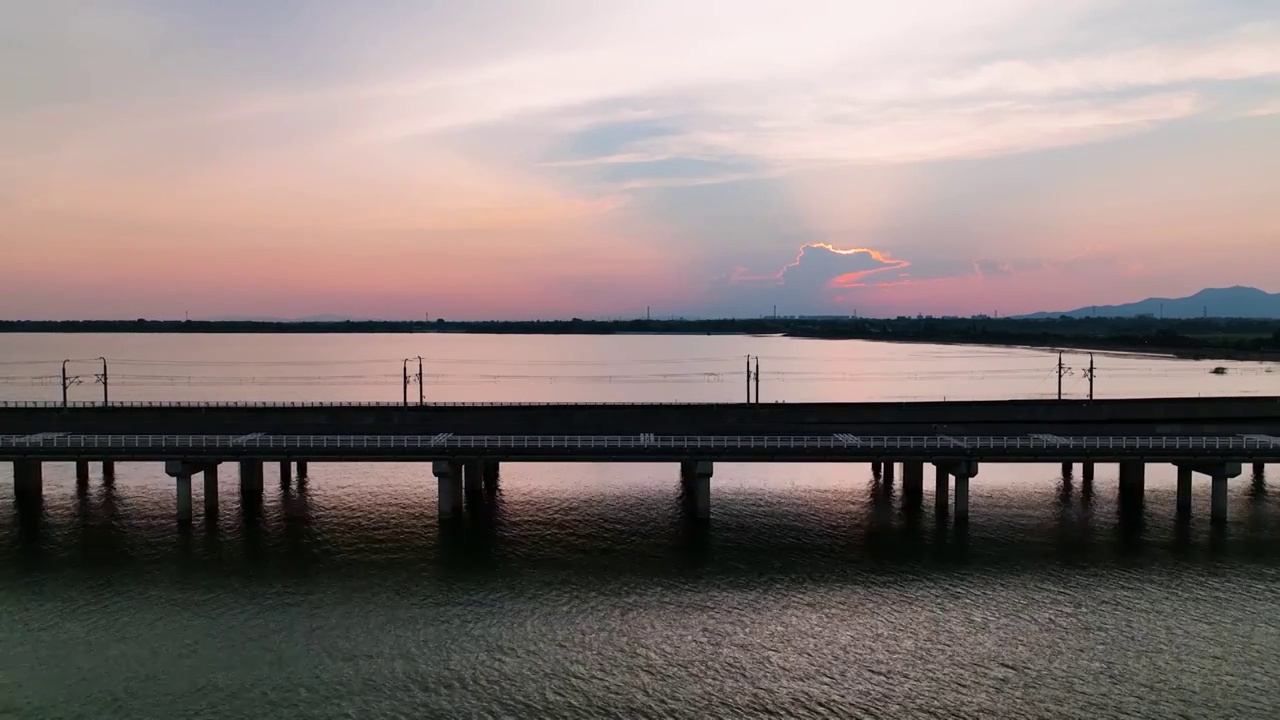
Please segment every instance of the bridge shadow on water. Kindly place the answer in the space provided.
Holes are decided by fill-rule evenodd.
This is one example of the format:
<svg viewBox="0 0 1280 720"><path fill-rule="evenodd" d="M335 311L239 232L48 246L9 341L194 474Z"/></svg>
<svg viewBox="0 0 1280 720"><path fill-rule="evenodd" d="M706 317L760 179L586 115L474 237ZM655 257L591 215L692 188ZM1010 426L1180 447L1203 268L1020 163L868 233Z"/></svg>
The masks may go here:
<svg viewBox="0 0 1280 720"><path fill-rule="evenodd" d="M228 495L214 514L199 512L190 527L177 528L166 493L126 494L112 485L77 488L69 498L51 492L34 501L9 499L13 511L0 519L0 575L33 576L63 573L108 573L114 580L221 575L253 579L410 577L465 582L518 577L525 586L574 576L594 582L674 581L725 584L856 582L880 575L904 577L959 573L1018 573L1087 572L1092 568L1164 569L1224 563L1280 567L1280 530L1275 499L1260 478L1253 481L1226 526L1210 526L1204 512L1179 522L1163 496L1120 498L1113 488L1065 478L1048 494L1025 497L991 495L972 505L970 521L957 523L931 494L913 498L879 479L837 488L739 489L715 494L711 519L696 519L689 501L672 488L590 495L499 486L468 492L462 517L437 521L433 502L420 496L349 500L330 495L317 498L306 481L268 490L261 502L242 504L238 493Z"/></svg>

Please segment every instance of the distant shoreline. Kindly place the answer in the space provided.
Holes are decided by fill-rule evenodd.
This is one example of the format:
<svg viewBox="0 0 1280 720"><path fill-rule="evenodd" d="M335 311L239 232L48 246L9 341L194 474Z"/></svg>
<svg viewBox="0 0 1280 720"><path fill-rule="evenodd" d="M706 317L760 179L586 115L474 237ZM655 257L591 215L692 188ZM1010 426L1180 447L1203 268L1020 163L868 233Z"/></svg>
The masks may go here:
<svg viewBox="0 0 1280 720"><path fill-rule="evenodd" d="M1084 350L1164 355L1187 359L1280 361L1280 320L1222 319L1089 318L1044 320L987 318L916 318L886 319L844 318L770 318L715 320L619 320L615 321L567 320L537 321L367 321L295 322L221 321L0 321L0 333L292 334L451 333L557 335L776 335L800 338L973 345L978 346Z"/></svg>

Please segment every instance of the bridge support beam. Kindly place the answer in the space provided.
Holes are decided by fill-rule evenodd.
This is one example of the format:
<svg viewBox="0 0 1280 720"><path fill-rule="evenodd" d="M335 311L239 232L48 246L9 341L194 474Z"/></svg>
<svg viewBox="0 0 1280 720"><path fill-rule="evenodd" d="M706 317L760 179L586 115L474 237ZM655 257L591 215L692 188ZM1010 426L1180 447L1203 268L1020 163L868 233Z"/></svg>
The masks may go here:
<svg viewBox="0 0 1280 720"><path fill-rule="evenodd" d="M922 461L903 461L903 494L904 498L917 502L923 497L923 484L924 470Z"/></svg>
<svg viewBox="0 0 1280 720"><path fill-rule="evenodd" d="M954 515L956 523L967 523L969 513L969 480L978 474L979 467L977 461L967 460L957 460L953 461L939 461L934 463L938 471L954 478L955 497L954 504Z"/></svg>
<svg viewBox="0 0 1280 720"><path fill-rule="evenodd" d="M695 517L701 519L706 519L710 517L710 482L714 469L712 462L694 460L681 462L681 478L683 493Z"/></svg>
<svg viewBox="0 0 1280 720"><path fill-rule="evenodd" d="M949 505L950 481L950 475L944 466L939 465L935 467L935 507L936 513L940 516L944 515L947 511Z"/></svg>
<svg viewBox="0 0 1280 720"><path fill-rule="evenodd" d="M15 499L22 501L37 499L42 496L43 484L43 472L42 463L37 460L14 460L13 465L13 471L14 493Z"/></svg>
<svg viewBox="0 0 1280 720"><path fill-rule="evenodd" d="M75 468L76 480L78 485L83 485L89 483L90 469L89 462L86 460L77 460L75 463Z"/></svg>
<svg viewBox="0 0 1280 720"><path fill-rule="evenodd" d="M1179 484L1181 488L1182 471L1195 472L1207 475L1211 478L1211 522L1216 525L1225 523L1228 517L1228 479L1239 476L1242 472L1242 464L1238 462L1194 462L1192 463L1179 463Z"/></svg>
<svg viewBox="0 0 1280 720"><path fill-rule="evenodd" d="M203 471L203 483L205 508L206 514L216 514L218 510L218 463L214 462L206 466Z"/></svg>
<svg viewBox="0 0 1280 720"><path fill-rule="evenodd" d="M1193 473L1191 468L1179 466L1177 472L1176 514L1179 519L1185 519L1191 517L1192 507Z"/></svg>
<svg viewBox="0 0 1280 720"><path fill-rule="evenodd" d="M432 468L433 473L437 479L438 491L438 517L442 520L450 519L462 513L463 507L463 472L462 463L454 461L442 460L433 461Z"/></svg>

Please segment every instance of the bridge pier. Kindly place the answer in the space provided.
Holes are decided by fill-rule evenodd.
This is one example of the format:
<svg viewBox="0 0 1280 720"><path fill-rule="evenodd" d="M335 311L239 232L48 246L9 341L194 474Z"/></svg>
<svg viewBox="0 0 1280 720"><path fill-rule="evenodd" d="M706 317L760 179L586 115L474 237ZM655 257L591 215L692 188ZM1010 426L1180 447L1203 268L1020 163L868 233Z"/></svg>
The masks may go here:
<svg viewBox="0 0 1280 720"><path fill-rule="evenodd" d="M1242 464L1238 462L1196 462L1178 464L1179 472L1179 509L1181 509L1184 471L1188 474L1187 485L1190 485L1190 472L1196 472L1207 475L1211 478L1211 523L1217 525L1225 523L1228 517L1228 480L1240 475L1242 471Z"/></svg>
<svg viewBox="0 0 1280 720"><path fill-rule="evenodd" d="M243 505L245 498L255 498L260 500L263 492L263 463L259 460L242 460L240 464L240 487Z"/></svg>
<svg viewBox="0 0 1280 720"><path fill-rule="evenodd" d="M482 462L482 468L481 470L483 489L486 494L492 495L496 492L498 484L500 463L496 460L487 460Z"/></svg>
<svg viewBox="0 0 1280 720"><path fill-rule="evenodd" d="M42 496L43 484L43 473L42 462L37 460L14 460L13 465L13 471L14 493L15 499L22 500L38 499Z"/></svg>
<svg viewBox="0 0 1280 720"><path fill-rule="evenodd" d="M978 474L979 467L977 462L972 460L960 460L956 461L939 461L935 463L938 474L938 480L940 484L944 482L946 476L954 477L954 515L956 523L967 523L969 512L969 480Z"/></svg>
<svg viewBox="0 0 1280 720"><path fill-rule="evenodd" d="M485 460L470 460L463 463L463 479L464 497L467 503L478 503L483 501L484 495L484 488Z"/></svg>
<svg viewBox="0 0 1280 720"><path fill-rule="evenodd" d="M76 480L78 485L84 485L89 482L90 470L89 462L86 460L77 460L75 463L75 468Z"/></svg>
<svg viewBox="0 0 1280 720"><path fill-rule="evenodd" d="M192 474L200 469L191 463L180 460L170 460L165 462L165 473L175 478L176 492L176 520L181 525L189 525L192 521L193 500L192 495Z"/></svg>
<svg viewBox="0 0 1280 720"><path fill-rule="evenodd" d="M1119 496L1121 504L1142 504L1145 492L1145 463L1138 461L1124 461L1119 464Z"/></svg>
<svg viewBox="0 0 1280 720"><path fill-rule="evenodd" d="M1191 516L1192 508L1193 470L1189 467L1177 466L1177 481L1176 514L1179 519L1186 519Z"/></svg>
<svg viewBox="0 0 1280 720"><path fill-rule="evenodd" d="M903 461L903 493L904 499L908 499L917 503L923 496L924 465L922 461Z"/></svg>
<svg viewBox="0 0 1280 720"><path fill-rule="evenodd" d="M432 463L432 470L437 480L438 490L438 517L442 520L450 519L462 513L463 507L463 466L461 462L445 460L437 460Z"/></svg>
<svg viewBox="0 0 1280 720"><path fill-rule="evenodd" d="M681 475L682 489L686 500L693 511L696 518L705 519L710 518L710 481L714 470L712 461L681 461Z"/></svg>
<svg viewBox="0 0 1280 720"><path fill-rule="evenodd" d="M214 462L204 468L203 475L204 501L206 514L216 514L218 510L218 470L219 464Z"/></svg>

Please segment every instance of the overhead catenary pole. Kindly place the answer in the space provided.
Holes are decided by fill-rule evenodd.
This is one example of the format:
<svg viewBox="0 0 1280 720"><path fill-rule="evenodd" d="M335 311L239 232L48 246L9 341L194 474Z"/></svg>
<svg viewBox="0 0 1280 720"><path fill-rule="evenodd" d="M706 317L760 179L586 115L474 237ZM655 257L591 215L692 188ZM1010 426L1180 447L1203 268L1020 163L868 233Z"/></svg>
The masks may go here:
<svg viewBox="0 0 1280 720"><path fill-rule="evenodd" d="M419 386L419 407L425 404L423 376L423 358L419 356L417 357L418 363L417 381Z"/></svg>
<svg viewBox="0 0 1280 720"><path fill-rule="evenodd" d="M1094 354L1089 352L1090 364L1088 373L1089 385L1089 400L1094 400L1094 384L1096 369L1094 361Z"/></svg>
<svg viewBox="0 0 1280 720"><path fill-rule="evenodd" d="M103 387L103 404L105 408L109 404L108 385L108 370L107 361L104 356L98 358L102 363L102 372L99 378Z"/></svg>
<svg viewBox="0 0 1280 720"><path fill-rule="evenodd" d="M1057 399L1061 401L1063 392L1063 378L1065 371L1063 361L1063 354L1060 350L1058 357L1057 372Z"/></svg>
<svg viewBox="0 0 1280 720"><path fill-rule="evenodd" d="M760 356L756 354L755 359L755 404L760 405Z"/></svg>
<svg viewBox="0 0 1280 720"><path fill-rule="evenodd" d="M402 363L402 403L406 408L408 405L408 392L409 378L407 368L408 358L405 358Z"/></svg>

